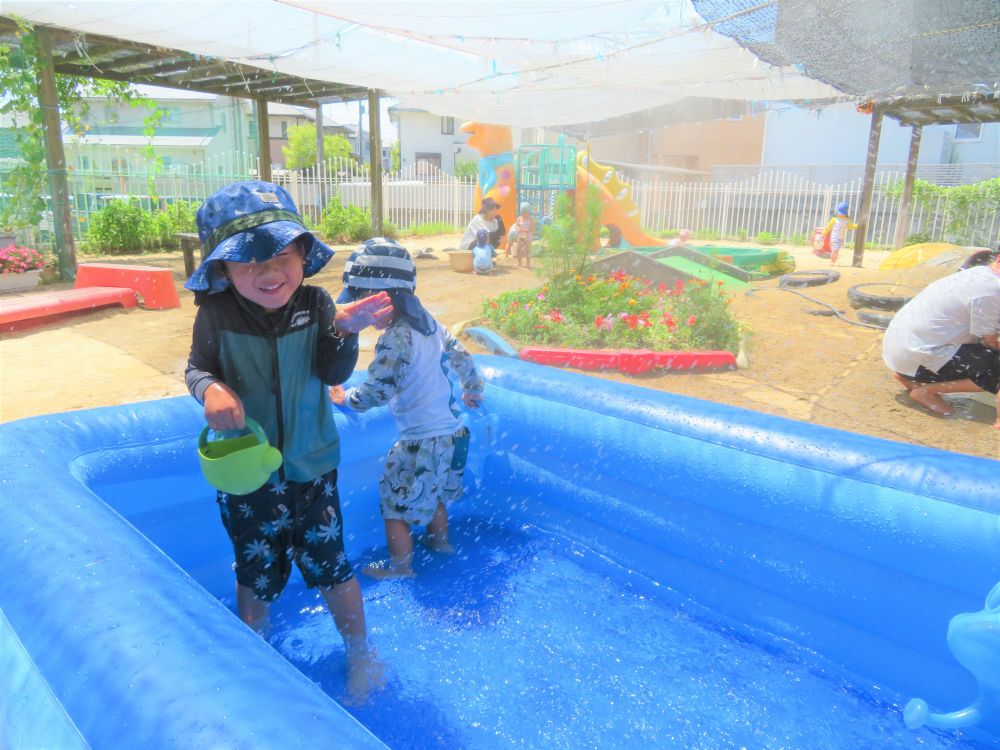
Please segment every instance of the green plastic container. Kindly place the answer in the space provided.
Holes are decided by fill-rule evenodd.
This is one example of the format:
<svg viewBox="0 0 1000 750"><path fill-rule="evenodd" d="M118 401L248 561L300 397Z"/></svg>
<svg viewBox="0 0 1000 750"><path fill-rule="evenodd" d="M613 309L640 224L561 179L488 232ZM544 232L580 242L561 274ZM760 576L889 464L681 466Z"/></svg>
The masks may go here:
<svg viewBox="0 0 1000 750"><path fill-rule="evenodd" d="M283 460L281 452L270 446L263 428L252 419L246 418L246 426L252 432L238 437L209 441L208 435L212 428L205 426L199 437L198 446L201 469L205 478L213 487L228 494L241 495L249 494L264 485L272 473L279 468Z"/></svg>

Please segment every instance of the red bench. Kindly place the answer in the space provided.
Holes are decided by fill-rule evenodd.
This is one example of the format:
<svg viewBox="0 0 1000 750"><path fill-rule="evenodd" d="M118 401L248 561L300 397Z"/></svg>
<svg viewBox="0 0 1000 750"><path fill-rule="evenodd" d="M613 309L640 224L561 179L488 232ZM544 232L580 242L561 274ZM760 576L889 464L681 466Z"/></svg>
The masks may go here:
<svg viewBox="0 0 1000 750"><path fill-rule="evenodd" d="M93 287L123 287L139 294L146 309L166 309L180 307L180 302L171 269L150 266L107 263L84 263L77 266L76 288Z"/></svg>
<svg viewBox="0 0 1000 750"><path fill-rule="evenodd" d="M71 312L117 305L127 308L136 307L138 303L136 292L131 289L100 287L88 287L55 291L40 291L9 298L0 298L0 330L8 331L29 325L43 322L51 318Z"/></svg>

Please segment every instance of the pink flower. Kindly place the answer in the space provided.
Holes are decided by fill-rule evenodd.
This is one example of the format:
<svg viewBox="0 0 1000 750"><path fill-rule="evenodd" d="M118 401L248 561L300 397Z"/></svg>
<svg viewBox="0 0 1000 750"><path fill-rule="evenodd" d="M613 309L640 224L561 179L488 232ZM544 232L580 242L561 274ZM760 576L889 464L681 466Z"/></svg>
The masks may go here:
<svg viewBox="0 0 1000 750"><path fill-rule="evenodd" d="M558 309L553 309L547 315L548 319L554 322L559 323L563 322L564 318Z"/></svg>
<svg viewBox="0 0 1000 750"><path fill-rule="evenodd" d="M597 316L594 321L595 327L601 330L613 330L614 322L614 318L610 315L606 316Z"/></svg>
<svg viewBox="0 0 1000 750"><path fill-rule="evenodd" d="M544 301L546 298L544 294L543 293L539 293L537 296L537 299L541 301Z"/></svg>
<svg viewBox="0 0 1000 750"><path fill-rule="evenodd" d="M688 327L690 327L694 326L697 321L697 317L694 315L690 315L686 322L686 323Z"/></svg>

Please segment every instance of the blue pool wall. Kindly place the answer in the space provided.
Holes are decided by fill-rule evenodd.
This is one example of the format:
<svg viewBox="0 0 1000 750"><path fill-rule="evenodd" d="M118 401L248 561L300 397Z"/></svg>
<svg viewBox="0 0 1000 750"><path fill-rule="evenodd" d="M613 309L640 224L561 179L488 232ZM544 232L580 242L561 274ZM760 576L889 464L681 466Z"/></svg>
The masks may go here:
<svg viewBox="0 0 1000 750"><path fill-rule="evenodd" d="M657 583L678 602L707 609L736 628L815 652L833 673L855 674L891 702L919 695L940 711L963 707L975 697L975 681L951 659L943 636L951 615L980 609L1000 570L1000 463L870 438L498 357L476 357L487 381L485 414L473 415L474 448L470 460L469 496L456 510L506 523L534 523L576 539ZM198 478L194 444L202 424L200 406L184 398L41 417L0 425L0 488L8 518L0 527L0 566L19 575L0 577L0 664L17 663L19 679L0 682L7 747L117 745L192 748L261 743L299 748L327 741L343 748L383 746L347 713L243 626L217 599L232 591L231 554L209 491ZM349 555L381 543L376 476L395 429L385 409L337 419L344 445L341 484ZM155 477L191 521L165 534L140 534L146 514L171 511L139 492L116 495L111 507L92 491ZM53 732L81 743L45 741Z"/></svg>

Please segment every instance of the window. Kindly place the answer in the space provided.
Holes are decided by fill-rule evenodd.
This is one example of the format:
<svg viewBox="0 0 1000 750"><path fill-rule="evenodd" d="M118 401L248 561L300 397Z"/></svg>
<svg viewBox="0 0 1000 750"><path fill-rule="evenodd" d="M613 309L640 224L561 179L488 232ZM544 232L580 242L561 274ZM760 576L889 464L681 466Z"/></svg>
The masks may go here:
<svg viewBox="0 0 1000 750"><path fill-rule="evenodd" d="M417 152L415 156L417 174L421 176L430 176L437 170L441 170L441 153L421 153Z"/></svg>
<svg viewBox="0 0 1000 750"><path fill-rule="evenodd" d="M981 133L982 123L972 123L970 124L956 124L954 136L954 141L979 141L981 138Z"/></svg>
<svg viewBox="0 0 1000 750"><path fill-rule="evenodd" d="M282 120L280 123L281 139L288 139L288 125L287 121Z"/></svg>
<svg viewBox="0 0 1000 750"><path fill-rule="evenodd" d="M441 134L449 135L453 135L455 131L454 126L454 117L441 117Z"/></svg>

